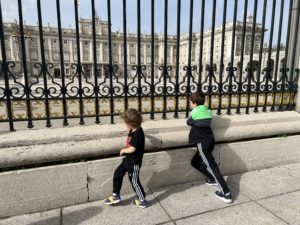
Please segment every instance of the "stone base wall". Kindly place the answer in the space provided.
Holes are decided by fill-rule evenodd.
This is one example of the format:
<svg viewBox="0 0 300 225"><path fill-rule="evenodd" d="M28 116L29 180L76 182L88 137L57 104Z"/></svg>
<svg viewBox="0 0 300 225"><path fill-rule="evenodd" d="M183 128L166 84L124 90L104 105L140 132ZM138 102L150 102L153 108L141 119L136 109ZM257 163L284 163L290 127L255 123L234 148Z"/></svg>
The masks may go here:
<svg viewBox="0 0 300 225"><path fill-rule="evenodd" d="M117 156L118 151L122 146L123 140L126 136L126 132L119 132L124 125L104 125L102 126L83 127L81 131L77 128L67 128L60 130L54 129L25 131L31 138L30 142L23 131L19 131L13 134L18 140L13 140L12 133L2 135L0 153L1 167L20 166L31 164L40 161L49 163L54 162L60 158L69 159L85 156L98 156L102 154L103 159L60 165L43 166L31 169L21 169L0 173L0 218L25 213L47 210L64 206L102 199L112 192L112 177L115 169L121 161L121 157ZM299 129L300 117L298 113L291 112L246 116L231 116L216 117L213 125L217 142L214 152L214 156L220 167L221 172L226 175L267 168L280 165L300 162L300 140ZM188 129L184 124L185 120L172 120L170 121L155 121L145 122L144 129L147 136L147 152L144 158L141 173L141 181L147 191L152 188L156 188L190 181L204 179L191 165L190 161L196 151L194 147L188 147L187 139ZM122 194L134 192L125 176ZM111 128L110 132L99 128ZM47 136L43 136L43 132L47 133ZM39 135L33 135L36 131ZM104 157L110 155L109 159Z"/></svg>

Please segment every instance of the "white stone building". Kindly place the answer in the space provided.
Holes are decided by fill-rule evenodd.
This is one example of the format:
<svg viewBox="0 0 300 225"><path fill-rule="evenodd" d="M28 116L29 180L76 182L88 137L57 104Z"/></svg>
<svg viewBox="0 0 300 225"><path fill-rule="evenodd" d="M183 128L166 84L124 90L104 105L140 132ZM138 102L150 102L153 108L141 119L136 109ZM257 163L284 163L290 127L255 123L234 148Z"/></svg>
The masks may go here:
<svg viewBox="0 0 300 225"><path fill-rule="evenodd" d="M91 79L95 75L100 78L109 75L102 65L108 64L109 57L108 48L108 23L96 17L96 25L97 41L96 45L97 59L97 71L94 72L93 57L92 21L88 19L79 19L80 35L80 46L81 62L83 66L86 77ZM10 70L16 75L22 74L23 72L21 47L19 35L19 25L16 23L4 23L6 53L8 61L15 62L15 67ZM59 41L57 28L48 26L43 28L45 56L46 63L52 63L54 68L48 67L49 73L55 78L61 78L61 70ZM26 40L25 44L26 48L26 60L28 64L28 73L32 76L38 76L40 70L33 67L35 64L42 61L41 56L39 33L38 26L33 26L25 25L24 29ZM77 62L76 30L71 28L62 28L65 76L70 78L74 75L75 69L71 65ZM113 64L117 65L118 69L115 74L121 78L124 76L124 58L123 33L119 32L112 32L112 56ZM132 66L137 64L137 34L127 34L127 50L128 76L133 77L136 71L132 70ZM146 66L144 73L147 77L150 77L151 65L151 35L147 35L141 34L141 64ZM158 67L164 63L164 36L156 33L155 38L154 60L155 70L155 77L160 76L161 72ZM187 73L182 68L188 64L188 52L189 38L188 34L182 34L180 38L180 67L179 76L182 77ZM233 22L226 23L224 50L224 66L227 66L231 59L232 50L231 45L232 42ZM177 38L173 35L168 35L168 51L167 64L172 67L170 74L171 78L175 76L176 54L176 48ZM234 65L238 67L237 73L239 73L241 50L241 45L243 26L243 22L237 22L236 26L234 56ZM218 69L216 75L219 71L221 54L222 26L215 28L213 58L214 63ZM252 27L252 16L247 18L247 24L244 49L243 74L250 59L250 51ZM192 38L192 51L191 53L192 65L199 66L200 48L200 32L195 32ZM211 30L207 30L203 35L203 50L202 61L204 66L210 62ZM258 62L262 28L261 24L256 24L256 30L254 44L253 66L258 67ZM264 48L262 60L262 69L264 68L267 60L267 52ZM280 51L278 72L284 56L284 51ZM276 64L276 51L272 51L272 63ZM198 69L194 72L197 77Z"/></svg>

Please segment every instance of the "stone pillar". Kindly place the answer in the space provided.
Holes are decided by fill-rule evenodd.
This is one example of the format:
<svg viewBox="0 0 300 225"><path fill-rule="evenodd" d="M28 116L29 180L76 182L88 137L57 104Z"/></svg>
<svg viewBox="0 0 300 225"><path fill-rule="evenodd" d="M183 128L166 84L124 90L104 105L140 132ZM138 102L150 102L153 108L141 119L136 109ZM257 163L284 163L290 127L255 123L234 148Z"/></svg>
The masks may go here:
<svg viewBox="0 0 300 225"><path fill-rule="evenodd" d="M40 44L40 40L41 39L37 38L37 42L38 54L37 52L38 56L38 61L41 62L42 60L41 49Z"/></svg>
<svg viewBox="0 0 300 225"><path fill-rule="evenodd" d="M80 41L80 53L81 63L83 60L83 41Z"/></svg>
<svg viewBox="0 0 300 225"><path fill-rule="evenodd" d="M294 35L296 28L296 26L299 26L299 22L297 20L296 22L299 11L299 9L300 5L298 5L299 1L295 0L297 1L294 1L292 13L291 27L290 34L289 51L287 64L288 68L291 68L292 63L294 63L295 62L294 66L294 70L295 69L300 67L300 37L299 39L300 31L300 27L298 27L298 33L296 37L297 38L296 45L295 44ZM298 79L298 90L295 101L296 103L296 111L300 113L300 93L299 95L300 89L300 79ZM294 51L296 51L295 60L294 62L292 62L292 56ZM297 75L294 71L294 79L298 78L297 77ZM292 72L291 70L290 73Z"/></svg>
<svg viewBox="0 0 300 225"><path fill-rule="evenodd" d="M89 42L89 49L90 47L89 52L89 61L93 62L93 53L94 55L93 50L93 43L91 42Z"/></svg>
<svg viewBox="0 0 300 225"><path fill-rule="evenodd" d="M92 63L90 64L91 66L90 78L93 79L95 77L95 73L93 63L93 53L94 55L93 50L93 43L91 42L89 42L89 61Z"/></svg>
<svg viewBox="0 0 300 225"><path fill-rule="evenodd" d="M69 42L70 54L70 63L74 63L73 47L73 41L71 38Z"/></svg>
<svg viewBox="0 0 300 225"><path fill-rule="evenodd" d="M120 43L122 42L118 43L118 47L119 45L118 50L119 64L122 65L122 43Z"/></svg>
<svg viewBox="0 0 300 225"><path fill-rule="evenodd" d="M172 44L170 47L170 60L169 64L173 64L173 51L174 49ZM195 49L195 53L196 55L196 51ZM195 58L196 60L196 56L195 54Z"/></svg>
<svg viewBox="0 0 300 225"><path fill-rule="evenodd" d="M99 60L102 64L103 62L103 42L98 43L100 44L100 48L99 46L100 50L100 55L98 56L99 58Z"/></svg>
<svg viewBox="0 0 300 225"><path fill-rule="evenodd" d="M49 52L49 61L52 62L53 61L52 50L52 45L50 37L48 40Z"/></svg>
<svg viewBox="0 0 300 225"><path fill-rule="evenodd" d="M164 45L165 44L161 43L159 45L159 64L163 64L164 62Z"/></svg>
<svg viewBox="0 0 300 225"><path fill-rule="evenodd" d="M11 53L11 58L9 59L13 60L16 60L15 47L14 43L14 39L11 35L10 37L10 41Z"/></svg>
<svg viewBox="0 0 300 225"><path fill-rule="evenodd" d="M300 113L300 79L298 76L298 86L296 98L295 100L296 106L295 110L299 113ZM298 67L296 68L299 68L300 62L300 57L298 57ZM298 54L300 52L300 48L298 46L297 52L298 50ZM297 35L300 35L300 31L299 34Z"/></svg>

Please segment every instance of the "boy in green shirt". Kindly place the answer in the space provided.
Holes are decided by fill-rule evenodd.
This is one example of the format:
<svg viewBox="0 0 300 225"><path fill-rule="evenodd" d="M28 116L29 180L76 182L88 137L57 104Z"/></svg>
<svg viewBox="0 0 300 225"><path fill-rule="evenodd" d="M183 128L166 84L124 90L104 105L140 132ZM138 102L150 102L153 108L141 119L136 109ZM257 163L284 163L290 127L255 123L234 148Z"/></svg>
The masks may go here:
<svg viewBox="0 0 300 225"><path fill-rule="evenodd" d="M204 105L205 101L205 96L201 93L197 92L190 95L190 105L192 109L191 114L187 121L187 123L191 128L189 136L189 142L196 145L197 151L193 158L191 162L192 166L195 168L207 177L206 184L211 185L218 186L221 190L215 192L216 197L222 200L227 203L232 203L231 195L230 191L216 163L212 154L213 148L214 150L215 141L213 132L211 128L212 112Z"/></svg>

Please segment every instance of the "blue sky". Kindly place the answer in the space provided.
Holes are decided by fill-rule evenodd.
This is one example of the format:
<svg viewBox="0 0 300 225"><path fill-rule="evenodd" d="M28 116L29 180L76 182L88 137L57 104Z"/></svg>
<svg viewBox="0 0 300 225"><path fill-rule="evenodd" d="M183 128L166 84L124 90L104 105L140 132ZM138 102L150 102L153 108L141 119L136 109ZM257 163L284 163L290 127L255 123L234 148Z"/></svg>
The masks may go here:
<svg viewBox="0 0 300 225"><path fill-rule="evenodd" d="M45 27L48 23L52 26L57 26L56 11L56 0L41 0L43 19L43 24ZM123 15L122 0L111 0L112 31L123 31ZM63 27L75 27L74 20L74 0L61 0L62 24ZM18 20L18 7L17 0L1 0L3 15L4 22ZM36 0L22 0L23 4L23 9L24 19L26 24L37 25L37 15ZM127 0L127 26L129 32L135 33L137 29L137 0ZM151 0L141 0L141 29L142 33L150 33L151 4ZM159 33L163 32L164 26L164 0L155 0L155 32ZM169 0L168 15L168 34L176 34L177 6L177 0ZM181 33L187 33L189 28L189 16L190 0L182 0L181 14ZM200 29L201 5L201 0L194 0L194 8L193 31L197 33ZM91 18L91 0L80 0L79 13L82 18ZM107 20L107 0L95 0L96 4L96 10L101 19ZM211 28L212 14L212 0L206 0L205 15L205 29ZM284 0L284 14L282 40L281 42L285 42L286 38L287 20L288 16L289 0ZM277 0L275 22L273 46L277 42L277 38L279 19L281 1ZM217 0L216 21L217 26L222 24L223 10L223 0ZM268 0L266 24L266 28L270 30L272 7L273 0ZM227 11L227 21L233 21L234 0L228 0ZM243 21L244 4L245 0L238 0L238 20ZM257 22L262 22L263 0L258 0ZM247 15L253 14L254 0L248 0ZM268 42L269 33L267 31L265 41Z"/></svg>

